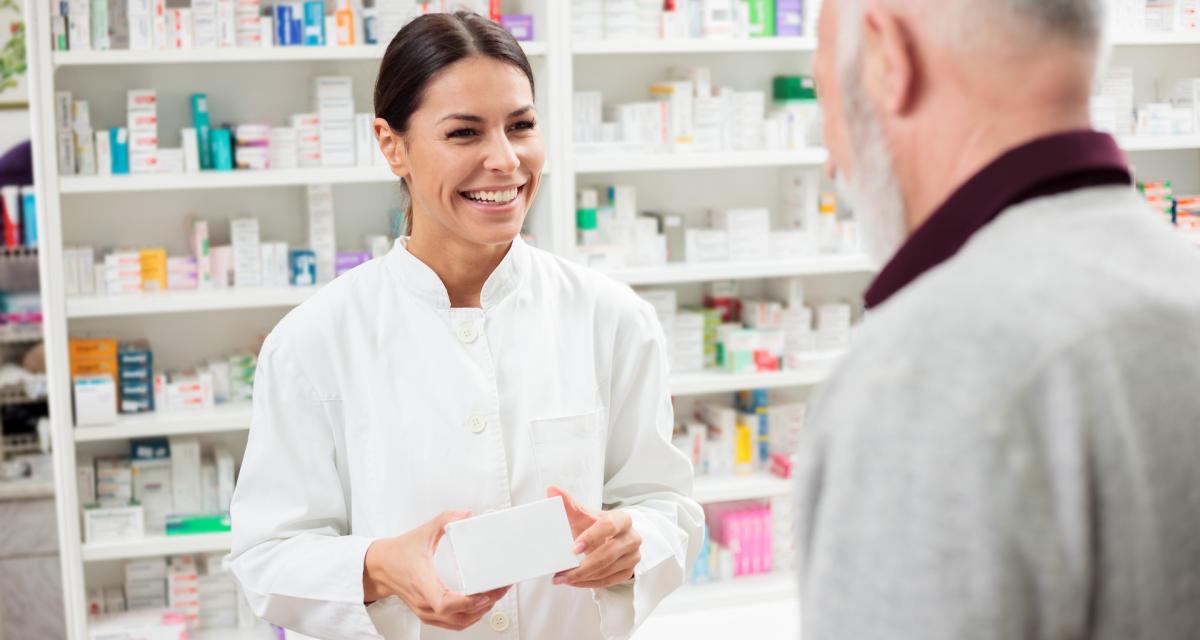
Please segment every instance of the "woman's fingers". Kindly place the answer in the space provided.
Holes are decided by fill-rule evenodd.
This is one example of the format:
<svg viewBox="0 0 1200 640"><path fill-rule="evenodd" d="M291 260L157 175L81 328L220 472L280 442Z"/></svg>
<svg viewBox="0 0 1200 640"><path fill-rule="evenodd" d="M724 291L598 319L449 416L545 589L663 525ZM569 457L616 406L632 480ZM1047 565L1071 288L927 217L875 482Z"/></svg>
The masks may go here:
<svg viewBox="0 0 1200 640"><path fill-rule="evenodd" d="M609 539L619 535L623 532L622 526L628 517L626 514L621 514L624 518L615 517L618 512L608 512L605 517L600 518L576 538L575 553L588 553L604 544Z"/></svg>
<svg viewBox="0 0 1200 640"><path fill-rule="evenodd" d="M620 537L611 539L585 557L580 566L562 575L562 579L555 582L559 584L565 583L574 584L584 581L590 581L609 574L612 567L623 557L640 549L640 538L627 534Z"/></svg>
<svg viewBox="0 0 1200 640"><path fill-rule="evenodd" d="M621 558L611 566L611 571L602 577L572 583L572 586L580 588L605 588L621 584L632 578L635 569L640 559L640 549L635 551Z"/></svg>
<svg viewBox="0 0 1200 640"><path fill-rule="evenodd" d="M451 511L446 511L441 513L433 519L426 523L426 530L429 535L430 541L428 549L431 554L436 550L444 534L445 527L450 523L459 520L469 518L472 513L468 510L455 510Z"/></svg>

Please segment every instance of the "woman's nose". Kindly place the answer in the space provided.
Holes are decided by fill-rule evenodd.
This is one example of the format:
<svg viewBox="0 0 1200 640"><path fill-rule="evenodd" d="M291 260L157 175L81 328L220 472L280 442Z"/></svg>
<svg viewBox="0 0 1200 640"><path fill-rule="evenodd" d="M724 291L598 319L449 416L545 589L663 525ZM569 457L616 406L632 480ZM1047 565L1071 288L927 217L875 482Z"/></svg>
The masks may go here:
<svg viewBox="0 0 1200 640"><path fill-rule="evenodd" d="M486 148L484 162L484 168L489 171L501 173L512 173L519 167L520 161L513 146L505 135L493 136Z"/></svg>

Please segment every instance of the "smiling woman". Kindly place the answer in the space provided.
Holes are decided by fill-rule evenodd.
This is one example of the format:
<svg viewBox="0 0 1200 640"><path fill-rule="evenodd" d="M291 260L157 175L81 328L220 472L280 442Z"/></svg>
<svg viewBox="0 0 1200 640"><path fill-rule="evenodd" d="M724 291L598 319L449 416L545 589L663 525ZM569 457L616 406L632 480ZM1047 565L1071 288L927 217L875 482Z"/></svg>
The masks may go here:
<svg viewBox="0 0 1200 640"><path fill-rule="evenodd" d="M502 258L511 239L518 234L537 191L545 159L544 141L537 126L532 68L519 44L498 25L472 13L412 22L389 46L382 61L375 91L376 133L385 157L410 194L408 249L441 275L460 282L465 272L485 277ZM455 298L460 287L448 284L455 306L477 306L478 300ZM467 278L462 288L470 289L478 283Z"/></svg>
<svg viewBox="0 0 1200 640"><path fill-rule="evenodd" d="M525 244L518 234L538 189L546 153L536 114L532 71L518 43L499 26L472 13L423 15L400 31L387 49L377 80L375 128L381 151L410 194L410 231L390 252L336 279L281 321L265 342L257 362L253 425L231 509L234 536L230 565L258 616L318 638L490 639L500 632L513 639L627 637L683 579L687 560L698 552L704 515L691 496L691 465L669 440L674 421L668 386L665 340L654 310L624 285ZM451 555L436 552L446 524L471 514L529 504L560 496L580 564L575 569L479 594L454 591L460 572Z"/></svg>

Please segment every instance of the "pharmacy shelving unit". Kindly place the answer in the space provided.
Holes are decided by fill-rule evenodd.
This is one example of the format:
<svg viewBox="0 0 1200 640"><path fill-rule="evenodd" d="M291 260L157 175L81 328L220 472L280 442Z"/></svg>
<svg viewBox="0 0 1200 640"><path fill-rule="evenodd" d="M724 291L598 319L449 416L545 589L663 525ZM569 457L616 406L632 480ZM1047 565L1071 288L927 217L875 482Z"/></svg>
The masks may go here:
<svg viewBox="0 0 1200 640"><path fill-rule="evenodd" d="M356 204L363 201L394 203L397 179L384 167L280 170L179 175L87 176L59 175L54 149L55 125L51 116L54 92L67 91L91 103L93 123L99 128L124 124L120 95L132 88L153 88L160 96L160 135L181 126L183 98L193 91L207 91L218 122L283 122L289 114L308 111L308 80L319 75L348 75L354 82L357 111L370 110L370 91L384 48L380 46L151 51L50 51L50 2L32 0L27 5L35 162L39 177L42 285L47 319L46 333L67 629L70 640L87 638L85 591L97 572L112 574L113 564L129 558L228 550L229 535L159 536L123 543L84 543L81 537L78 498L74 480L76 464L86 456L123 450L131 438L185 435L223 444L244 445L251 418L250 405L227 405L196 413L123 416L113 425L74 429L66 347L70 335L96 334L132 338L144 332L167 339L152 339L156 360L173 369L204 359L206 348L235 349L242 345L218 343L222 336L203 335L194 347L181 340L162 345L180 327L195 327L201 334L244 333L251 340L315 291L301 288L235 290L114 297L65 297L63 248L75 245L165 246L173 253L183 253L181 232L184 216L191 211L222 224L221 216L257 215L260 210L284 212L264 221L264 239L274 234L293 243L303 236L302 188L311 184L333 184L338 208L338 232L343 238L387 231L385 218ZM505 9L533 14L545 39L523 44L538 78L541 119L550 136L558 127L554 96L565 90L558 86L566 45L553 27L562 3L546 0L506 0ZM556 186L547 176L530 222L534 235L552 237L553 218L548 212ZM547 167L561 163L562 146L549 144ZM220 327L204 328L214 317L223 319Z"/></svg>
<svg viewBox="0 0 1200 640"><path fill-rule="evenodd" d="M67 347L70 335L110 331L125 339L148 332L172 343L152 345L168 366L184 365L212 355L212 336L191 345L174 338L175 327L212 334L231 328L250 334L267 330L284 313L313 294L311 288L68 298L64 294L63 248L79 244L169 244L179 233L183 215L195 208L203 215L282 207L285 213L264 226L297 238L304 223L297 194L305 184L335 184L340 237L344 223L357 232L370 227L370 213L354 202L392 197L395 180L385 168L333 169L106 177L58 175L51 102L55 91L69 90L93 102L93 122L102 127L121 121L111 103L130 88L157 88L165 99L207 89L215 110L231 121L256 121L268 112L278 123L289 113L306 110L304 91L272 91L289 77L352 75L362 111L361 92L370 85L382 51L381 47L244 49L156 52L50 52L49 2L31 0L27 10L35 161L39 176L42 281L67 625L70 640L86 638L85 588L92 573L125 558L225 550L229 545L228 534L152 538L128 543L83 544L75 477L79 454L117 450L131 438L183 435L244 440L252 416L249 405L229 405L198 413L122 416L113 426L73 428ZM538 77L539 105L548 143L548 172L528 229L545 249L566 256L574 246L574 195L579 185L618 181L635 183L648 200L690 206L754 206L739 199L784 170L819 171L827 156L824 150L673 155L583 154L572 142L572 92L581 88L601 88L621 99L641 96L648 81L660 79L669 65L712 65L716 82L741 82L740 88L769 90L768 78L775 73L808 71L816 44L814 37L755 40L655 42L570 42L570 3L557 0L505 0L505 9L535 13L540 41L525 45ZM736 279L753 288L766 279L801 277L814 281L819 295L854 298L875 267L860 255L712 265L672 265L621 270L611 276L637 287L674 287L694 295L701 282ZM796 586L787 572L682 590L663 604L663 612L711 611L746 603L794 598ZM738 376L706 372L673 375L670 385L676 396L721 395L740 388L803 389L822 382L830 370L830 362L798 370ZM787 498L792 483L765 475L697 479L695 496L703 502ZM1179 47L1200 46L1200 37L1168 36L1120 37L1118 47L1152 59L1177 58ZM1200 138L1181 139L1129 138L1121 142L1136 158L1184 154L1196 161ZM1178 179L1200 191L1200 174ZM235 637L218 631L200 637Z"/></svg>

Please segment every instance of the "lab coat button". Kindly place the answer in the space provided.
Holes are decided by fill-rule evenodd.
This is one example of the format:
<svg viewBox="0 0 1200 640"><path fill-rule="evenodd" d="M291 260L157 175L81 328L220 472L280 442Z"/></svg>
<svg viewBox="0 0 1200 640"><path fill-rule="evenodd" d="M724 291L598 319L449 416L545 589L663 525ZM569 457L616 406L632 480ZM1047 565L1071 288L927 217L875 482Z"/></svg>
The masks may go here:
<svg viewBox="0 0 1200 640"><path fill-rule="evenodd" d="M479 415L474 415L469 418L468 422L468 426L471 431L476 434L482 433L485 429L487 425L487 419Z"/></svg>
<svg viewBox="0 0 1200 640"><path fill-rule="evenodd" d="M492 629L497 632L505 632L509 627L510 623L507 614L500 612L492 613L489 623Z"/></svg>
<svg viewBox="0 0 1200 640"><path fill-rule="evenodd" d="M475 327L471 324L463 324L459 326L457 334L461 342L469 344L474 342L478 338L478 333Z"/></svg>

